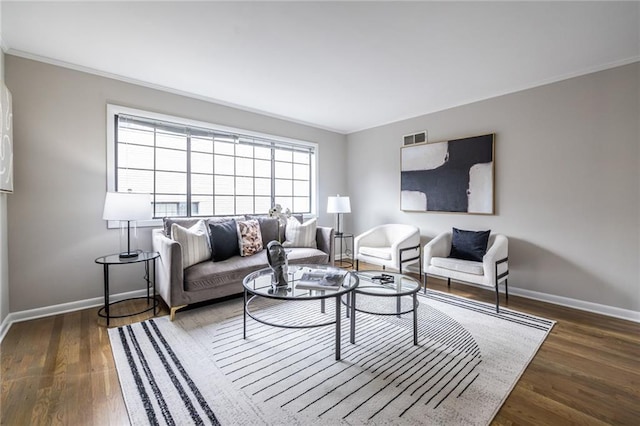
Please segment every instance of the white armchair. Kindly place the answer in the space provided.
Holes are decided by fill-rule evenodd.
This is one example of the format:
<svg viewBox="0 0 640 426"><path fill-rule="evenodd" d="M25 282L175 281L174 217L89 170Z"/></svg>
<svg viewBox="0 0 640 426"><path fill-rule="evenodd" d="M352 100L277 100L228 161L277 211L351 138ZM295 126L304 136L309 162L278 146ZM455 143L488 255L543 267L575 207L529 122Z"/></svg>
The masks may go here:
<svg viewBox="0 0 640 426"><path fill-rule="evenodd" d="M412 264L417 262L420 269L420 275L422 275L422 271L420 259L421 257L420 232L419 228L411 225L401 224L388 224L375 227L355 237L354 242L354 255L356 262L356 270L359 270L359 261L370 263L384 267L396 268L401 274L403 266Z"/></svg>
<svg viewBox="0 0 640 426"><path fill-rule="evenodd" d="M448 257L451 250L452 232L446 232L437 236L425 245L423 258L424 280L425 293L427 286L427 275L433 275L446 278L449 287L451 279L480 285L495 288L496 296L496 312L499 312L499 297L498 284L504 280L506 297L508 300L508 239L502 234L490 234L486 253L481 262L457 259Z"/></svg>

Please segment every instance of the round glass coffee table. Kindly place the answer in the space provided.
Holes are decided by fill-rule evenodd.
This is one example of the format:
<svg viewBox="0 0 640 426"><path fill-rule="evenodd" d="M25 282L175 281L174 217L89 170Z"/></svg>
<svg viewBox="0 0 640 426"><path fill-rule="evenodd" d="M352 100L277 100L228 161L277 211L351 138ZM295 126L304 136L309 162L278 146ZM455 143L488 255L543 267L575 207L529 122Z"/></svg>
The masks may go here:
<svg viewBox="0 0 640 426"><path fill-rule="evenodd" d="M350 342L355 344L355 312L362 312L374 315L400 316L407 313L413 312L413 337L414 345L418 345L417 332L417 309L418 305L417 294L421 287L421 283L417 280L409 276L399 273L384 271L358 271L359 283L358 287L346 297L347 312L351 311L351 329ZM357 305L356 300L363 296L391 298L396 298L395 306L387 311L366 309ZM402 297L412 297L409 309L402 307Z"/></svg>
<svg viewBox="0 0 640 426"><path fill-rule="evenodd" d="M273 272L269 267L254 272L246 276L243 281L244 293L243 338L246 339L246 326L247 316L266 325L283 328L314 328L335 324L335 359L340 361L341 313L341 297L352 292L358 285L359 279L355 273L336 267L320 265L288 265L287 286L273 287L271 282ZM290 302L300 301L319 300L322 314L325 310L325 301L331 298L335 299L335 319L320 323L292 325L275 323L261 318L259 312L251 310L251 305L264 298L287 301L281 305L284 310ZM318 287L310 288L301 283L303 276L312 273L317 275L328 274L344 274L341 284L336 287Z"/></svg>

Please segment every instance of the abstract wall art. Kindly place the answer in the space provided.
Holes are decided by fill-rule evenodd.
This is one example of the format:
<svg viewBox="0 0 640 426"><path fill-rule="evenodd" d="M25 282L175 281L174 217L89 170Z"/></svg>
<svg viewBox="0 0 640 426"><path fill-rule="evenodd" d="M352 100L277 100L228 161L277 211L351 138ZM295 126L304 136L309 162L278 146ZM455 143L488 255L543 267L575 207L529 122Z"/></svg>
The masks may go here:
<svg viewBox="0 0 640 426"><path fill-rule="evenodd" d="M12 97L4 82L0 82L0 192L13 193L13 140L12 117Z"/></svg>
<svg viewBox="0 0 640 426"><path fill-rule="evenodd" d="M494 134L485 135L447 141L406 146L401 148L401 210L408 211L437 212L456 212L478 214L494 214Z"/></svg>

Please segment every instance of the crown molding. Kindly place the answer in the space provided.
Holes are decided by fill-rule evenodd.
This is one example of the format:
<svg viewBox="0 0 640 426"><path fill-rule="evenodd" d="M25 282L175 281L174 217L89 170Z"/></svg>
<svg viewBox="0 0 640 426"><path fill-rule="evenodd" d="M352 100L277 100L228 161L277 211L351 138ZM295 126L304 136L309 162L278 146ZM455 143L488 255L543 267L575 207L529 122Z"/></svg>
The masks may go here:
<svg viewBox="0 0 640 426"><path fill-rule="evenodd" d="M343 135L348 134L345 130L330 128L313 123L241 105L202 95L136 79L88 67L18 50L12 48L4 49L6 54L52 65L98 76L152 89L207 102L234 109L296 124Z"/></svg>

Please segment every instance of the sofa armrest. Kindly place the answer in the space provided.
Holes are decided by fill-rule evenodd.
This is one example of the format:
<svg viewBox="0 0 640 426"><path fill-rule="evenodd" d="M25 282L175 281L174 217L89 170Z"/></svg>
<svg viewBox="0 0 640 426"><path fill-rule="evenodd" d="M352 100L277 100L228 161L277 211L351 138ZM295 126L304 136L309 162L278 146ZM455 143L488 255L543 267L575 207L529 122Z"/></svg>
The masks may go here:
<svg viewBox="0 0 640 426"><path fill-rule="evenodd" d="M183 300L184 286L182 260L182 249L180 244L166 236L163 229L154 229L152 232L152 249L160 254L160 259L156 263L155 280L156 278L156 289L166 303L170 308L184 304Z"/></svg>
<svg viewBox="0 0 640 426"><path fill-rule="evenodd" d="M333 253L334 233L334 229L330 227L323 227L317 226L316 237L317 248L322 251L329 255L329 264L333 264Z"/></svg>
<svg viewBox="0 0 640 426"><path fill-rule="evenodd" d="M423 269L426 273L428 267L430 266L431 259L434 257L448 257L450 253L451 247L451 240L452 236L451 232L445 232L440 234L435 237L425 245L423 253Z"/></svg>

